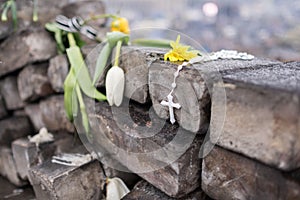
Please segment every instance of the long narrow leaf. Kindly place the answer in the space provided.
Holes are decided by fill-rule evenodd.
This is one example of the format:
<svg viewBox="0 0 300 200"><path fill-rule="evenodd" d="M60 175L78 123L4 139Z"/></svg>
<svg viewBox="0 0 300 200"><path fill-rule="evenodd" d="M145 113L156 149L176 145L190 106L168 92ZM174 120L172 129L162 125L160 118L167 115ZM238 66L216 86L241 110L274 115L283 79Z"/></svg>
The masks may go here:
<svg viewBox="0 0 300 200"><path fill-rule="evenodd" d="M58 53L61 54L65 52L65 47L63 43L62 35L62 33L63 35L62 30L57 27L56 23L46 23L45 26L45 28L49 31L54 33L54 35L57 45Z"/></svg>
<svg viewBox="0 0 300 200"><path fill-rule="evenodd" d="M62 30L59 30L55 32L55 38L57 45L58 50L60 54L64 53L65 51L65 47L63 43L62 34Z"/></svg>
<svg viewBox="0 0 300 200"><path fill-rule="evenodd" d="M171 48L170 43L172 41L168 40L164 40L152 39L144 39L140 38L142 39L136 39L131 41L131 44L135 45L151 47L164 48Z"/></svg>
<svg viewBox="0 0 300 200"><path fill-rule="evenodd" d="M64 83L64 103L67 116L70 121L73 122L74 118L73 119L73 115L78 113L78 104L75 91L76 83L76 79L73 68L71 66L71 68L68 75L67 76Z"/></svg>
<svg viewBox="0 0 300 200"><path fill-rule="evenodd" d="M106 65L109 57L112 51L112 49L109 44L110 43L106 43L102 50L101 51L97 59L95 70L93 81L93 85L95 85L95 84L103 72Z"/></svg>
<svg viewBox="0 0 300 200"><path fill-rule="evenodd" d="M83 59L83 57L80 50L78 46L72 46L66 50L69 61L72 67L74 67L75 75L78 83L83 92L88 96L92 98L94 98L100 101L106 100L106 96L101 93L96 89L92 83L87 67Z"/></svg>
<svg viewBox="0 0 300 200"><path fill-rule="evenodd" d="M76 92L78 99L81 113L82 123L86 133L88 140L91 141L92 139L92 135L90 134L89 121L85 106L82 95L80 88L77 84L76 86Z"/></svg>
<svg viewBox="0 0 300 200"><path fill-rule="evenodd" d="M12 18L15 30L17 27L18 22L17 15L17 11L16 4L14 0L11 0L11 6Z"/></svg>

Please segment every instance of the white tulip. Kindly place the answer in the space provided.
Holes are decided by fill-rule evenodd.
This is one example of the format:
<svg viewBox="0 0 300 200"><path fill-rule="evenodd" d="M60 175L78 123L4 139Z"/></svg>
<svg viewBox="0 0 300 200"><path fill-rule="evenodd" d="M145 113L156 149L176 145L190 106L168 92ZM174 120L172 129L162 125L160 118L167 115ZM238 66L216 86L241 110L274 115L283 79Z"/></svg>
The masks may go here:
<svg viewBox="0 0 300 200"><path fill-rule="evenodd" d="M124 89L125 85L125 77L124 72L121 68L117 66L114 66L107 72L105 86L106 84L106 95L110 106L117 105L115 106L120 106L122 102L123 98Z"/></svg>
<svg viewBox="0 0 300 200"><path fill-rule="evenodd" d="M117 178L108 179L107 182L107 188L106 186L107 191L106 200L119 200L123 198L126 194L130 192L126 185L125 184L121 179L116 177Z"/></svg>

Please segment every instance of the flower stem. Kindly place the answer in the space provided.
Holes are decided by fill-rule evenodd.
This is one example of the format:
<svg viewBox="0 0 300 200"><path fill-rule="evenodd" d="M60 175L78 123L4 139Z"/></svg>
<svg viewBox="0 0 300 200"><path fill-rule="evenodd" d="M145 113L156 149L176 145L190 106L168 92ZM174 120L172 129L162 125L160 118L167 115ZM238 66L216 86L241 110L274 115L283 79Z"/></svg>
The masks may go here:
<svg viewBox="0 0 300 200"><path fill-rule="evenodd" d="M86 132L87 137L90 142L92 138L92 135L90 133L89 122L88 117L82 95L80 88L78 84L75 85L77 86L75 86L78 99L80 109L81 113L82 121L84 129Z"/></svg>
<svg viewBox="0 0 300 200"><path fill-rule="evenodd" d="M116 51L115 58L114 66L119 66L119 61L120 53L122 45L122 40L119 40L117 43L116 47Z"/></svg>
<svg viewBox="0 0 300 200"><path fill-rule="evenodd" d="M33 20L34 22L38 21L38 0L34 0L33 3Z"/></svg>
<svg viewBox="0 0 300 200"><path fill-rule="evenodd" d="M170 44L171 42L171 40L157 39L147 39L141 38L139 39L135 39L131 41L131 44L136 45L149 47L166 48L171 48Z"/></svg>
<svg viewBox="0 0 300 200"><path fill-rule="evenodd" d="M85 21L84 19L84 24L88 23L88 22L103 18L117 18L118 16L110 14L103 14L101 15L94 15L89 18L88 17Z"/></svg>
<svg viewBox="0 0 300 200"><path fill-rule="evenodd" d="M69 46L72 47L76 46L76 42L74 37L72 33L68 33L67 35L69 43Z"/></svg>
<svg viewBox="0 0 300 200"><path fill-rule="evenodd" d="M7 13L11 5L11 1L8 1L4 3L2 7L3 9L1 16L1 21L7 21L8 20L7 15Z"/></svg>
<svg viewBox="0 0 300 200"><path fill-rule="evenodd" d="M14 28L16 31L18 22L17 13L17 9L15 0L10 0L11 4L10 6L11 10L13 23L14 24Z"/></svg>

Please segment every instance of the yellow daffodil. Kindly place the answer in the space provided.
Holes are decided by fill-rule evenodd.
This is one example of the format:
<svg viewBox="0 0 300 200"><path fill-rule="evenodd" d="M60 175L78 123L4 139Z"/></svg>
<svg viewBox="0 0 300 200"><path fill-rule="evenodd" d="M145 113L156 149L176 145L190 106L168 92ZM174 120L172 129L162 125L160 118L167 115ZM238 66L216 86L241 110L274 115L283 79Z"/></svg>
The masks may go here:
<svg viewBox="0 0 300 200"><path fill-rule="evenodd" d="M119 17L117 18L116 18L112 21L111 26L111 31L117 31L122 32L126 34L129 34L130 32L129 24L127 19L125 18Z"/></svg>
<svg viewBox="0 0 300 200"><path fill-rule="evenodd" d="M189 50L190 48L190 46L186 46L179 43L180 41L180 35L178 35L175 43L174 41L170 42L170 46L173 48L169 52L164 55L164 60L168 60L168 58L171 62L178 61L188 61L193 58L198 56L198 54L199 52L195 50Z"/></svg>

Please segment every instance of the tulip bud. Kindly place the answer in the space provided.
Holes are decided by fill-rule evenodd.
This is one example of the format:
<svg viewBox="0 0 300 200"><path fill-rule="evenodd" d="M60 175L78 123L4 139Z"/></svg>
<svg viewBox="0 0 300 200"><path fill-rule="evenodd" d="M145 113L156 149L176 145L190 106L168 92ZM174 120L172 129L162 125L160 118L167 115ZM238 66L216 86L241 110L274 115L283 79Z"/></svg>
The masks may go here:
<svg viewBox="0 0 300 200"><path fill-rule="evenodd" d="M124 72L121 68L117 66L114 66L107 72L105 86L106 84L106 95L110 106L117 105L115 106L120 106L122 102L123 98L124 89L125 85L125 77Z"/></svg>

